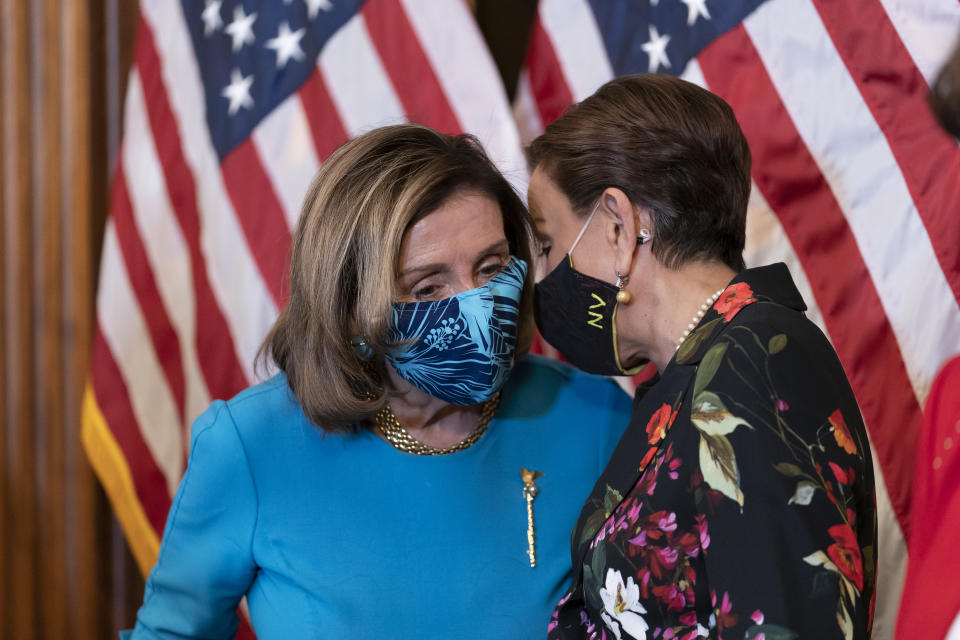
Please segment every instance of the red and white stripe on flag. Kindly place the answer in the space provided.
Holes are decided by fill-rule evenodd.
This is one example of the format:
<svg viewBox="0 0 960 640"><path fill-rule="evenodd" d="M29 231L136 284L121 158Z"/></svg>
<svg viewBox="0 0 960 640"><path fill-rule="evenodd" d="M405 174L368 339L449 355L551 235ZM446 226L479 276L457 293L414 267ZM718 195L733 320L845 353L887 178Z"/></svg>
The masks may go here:
<svg viewBox="0 0 960 640"><path fill-rule="evenodd" d="M938 129L926 106L927 88L960 34L960 3L941 0L772 0L760 6L740 24L708 45L686 68L681 76L713 91L732 104L753 151L753 190L748 215L746 258L748 265L786 261L810 308L808 315L824 330L836 348L856 394L871 436L877 473L880 526L876 638L892 638L906 561L905 533L909 534L908 509L921 408L935 373L960 346L960 148ZM586 97L615 75L588 0L541 0L513 111L523 140L527 143L570 104Z"/></svg>
<svg viewBox="0 0 960 640"><path fill-rule="evenodd" d="M106 489L140 567L145 574L154 564L171 499L185 467L191 421L215 398L228 398L255 381L254 356L284 301L284 281L291 235L306 188L326 157L349 137L383 124L417 121L448 133L474 133L510 180L523 189L526 173L519 140L501 80L466 2L445 0L369 0L324 46L307 81L256 125L254 132L219 161L206 121L205 91L181 2L142 0L140 21L124 111L124 135L115 174L99 279L91 376L84 402L83 439L88 455Z"/></svg>

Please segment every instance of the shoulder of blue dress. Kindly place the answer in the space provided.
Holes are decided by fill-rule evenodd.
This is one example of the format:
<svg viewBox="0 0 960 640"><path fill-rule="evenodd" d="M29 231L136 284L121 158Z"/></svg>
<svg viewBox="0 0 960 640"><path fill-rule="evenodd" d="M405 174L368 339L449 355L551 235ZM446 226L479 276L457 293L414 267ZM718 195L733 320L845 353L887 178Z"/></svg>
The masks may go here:
<svg viewBox="0 0 960 640"><path fill-rule="evenodd" d="M516 362L514 369L514 376L520 375L533 376L542 376L555 377L560 381L565 381L579 372L569 365L558 360L535 354L528 354Z"/></svg>
<svg viewBox="0 0 960 640"><path fill-rule="evenodd" d="M238 413L275 411L283 406L296 405L296 400L287 383L285 375L281 372L268 379L248 387L226 401L227 408L234 414Z"/></svg>
<svg viewBox="0 0 960 640"><path fill-rule="evenodd" d="M294 423L308 423L287 383L284 373L279 373L270 378L247 388L225 402L215 402L214 406L221 403L241 435L250 436L265 430L275 433L278 425Z"/></svg>
<svg viewBox="0 0 960 640"><path fill-rule="evenodd" d="M504 391L500 417L510 417L516 415L537 415L548 413L608 412L629 415L632 403L631 398L610 378L586 373L558 360L531 354L518 361Z"/></svg>

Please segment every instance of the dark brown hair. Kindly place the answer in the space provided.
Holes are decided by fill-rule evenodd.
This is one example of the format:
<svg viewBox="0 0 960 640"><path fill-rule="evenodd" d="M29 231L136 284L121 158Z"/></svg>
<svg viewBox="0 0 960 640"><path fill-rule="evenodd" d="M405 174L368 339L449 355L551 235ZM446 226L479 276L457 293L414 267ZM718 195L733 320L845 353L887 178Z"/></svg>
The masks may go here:
<svg viewBox="0 0 960 640"><path fill-rule="evenodd" d="M511 253L531 265L531 221L523 203L472 135L448 136L419 125L397 125L376 129L353 139L338 148L323 165L307 192L293 241L290 271L290 298L264 342L258 360L262 366L268 357L286 374L288 384L307 417L325 431L340 432L364 425L386 402L384 349L386 345L402 237L413 223L441 206L450 197L466 191L490 197L499 204ZM529 274L522 295L516 357L526 354L533 337L531 279ZM360 359L350 341L361 336L374 355L370 360Z"/></svg>
<svg viewBox="0 0 960 640"><path fill-rule="evenodd" d="M527 151L531 171L540 168L557 184L579 216L586 216L606 187L619 187L634 204L650 210L654 226L653 254L671 269L691 260L719 260L738 271L744 268L742 255L745 239L746 211L751 185L749 147L731 108L721 98L689 82L666 75L642 74L619 77L605 84L590 97L572 107L533 141Z"/></svg>

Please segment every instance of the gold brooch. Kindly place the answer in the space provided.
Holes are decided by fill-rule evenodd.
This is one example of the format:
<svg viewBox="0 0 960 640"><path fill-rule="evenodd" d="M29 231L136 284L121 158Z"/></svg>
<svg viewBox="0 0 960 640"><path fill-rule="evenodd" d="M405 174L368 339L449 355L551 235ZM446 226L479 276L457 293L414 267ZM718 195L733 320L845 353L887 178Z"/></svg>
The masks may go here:
<svg viewBox="0 0 960 640"><path fill-rule="evenodd" d="M536 551L535 530L533 506L534 499L540 491L535 483L537 479L545 474L536 470L532 471L525 468L521 468L521 474L524 485L523 490L523 494L526 500L528 525L527 529L528 549L527 553L530 559L530 563L531 567L536 567Z"/></svg>

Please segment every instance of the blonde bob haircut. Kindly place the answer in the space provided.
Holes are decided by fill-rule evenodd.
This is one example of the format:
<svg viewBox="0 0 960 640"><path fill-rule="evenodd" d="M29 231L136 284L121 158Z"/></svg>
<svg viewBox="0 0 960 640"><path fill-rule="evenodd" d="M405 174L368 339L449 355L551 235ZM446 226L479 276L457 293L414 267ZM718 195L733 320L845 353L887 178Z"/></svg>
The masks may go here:
<svg viewBox="0 0 960 640"><path fill-rule="evenodd" d="M370 426L371 418L387 403L386 372L384 358L402 240L411 225L441 206L451 195L466 192L487 196L499 204L511 253L531 265L532 223L522 201L486 155L478 141L470 135L447 136L423 126L407 124L379 128L352 139L337 149L325 162L307 192L293 240L290 270L290 298L262 345L258 359L263 366L269 357L286 375L287 382L308 419L326 432L343 432ZM516 358L526 355L532 339L532 276L528 274L522 297ZM351 341L359 336L373 353L371 358L361 358Z"/></svg>

